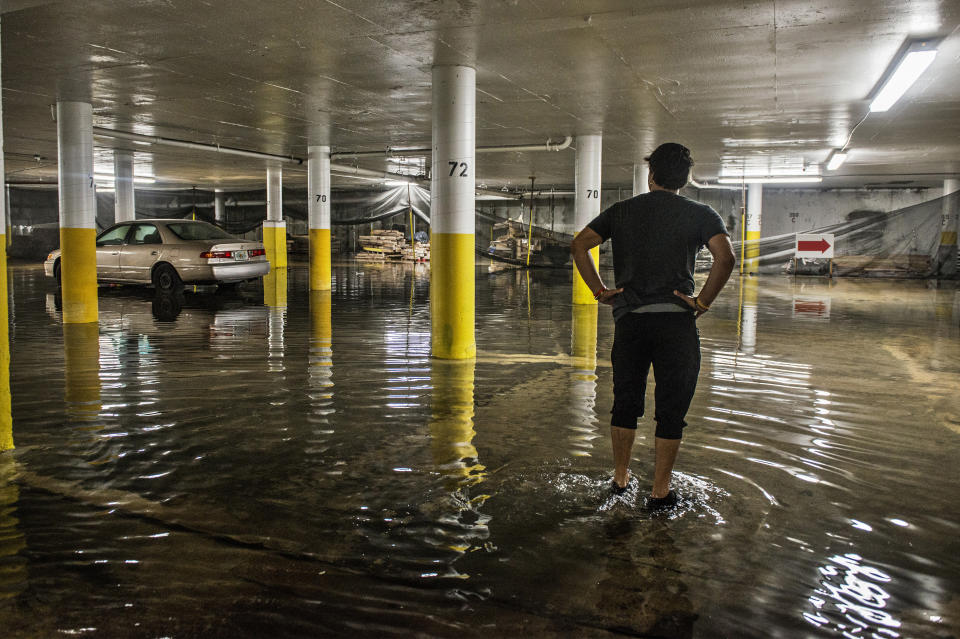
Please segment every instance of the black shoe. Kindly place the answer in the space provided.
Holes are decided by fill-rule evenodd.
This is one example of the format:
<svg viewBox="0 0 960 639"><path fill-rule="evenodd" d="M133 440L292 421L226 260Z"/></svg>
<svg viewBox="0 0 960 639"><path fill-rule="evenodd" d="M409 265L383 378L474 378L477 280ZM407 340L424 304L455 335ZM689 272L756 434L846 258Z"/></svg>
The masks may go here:
<svg viewBox="0 0 960 639"><path fill-rule="evenodd" d="M630 489L631 484L629 479L628 482L624 487L619 486L615 480L611 478L610 486L610 490L612 494L617 495L623 495L626 491Z"/></svg>
<svg viewBox="0 0 960 639"><path fill-rule="evenodd" d="M668 509L674 507L678 502L678 498L675 492L671 490L665 497L660 498L648 497L646 503L646 509L650 511Z"/></svg>

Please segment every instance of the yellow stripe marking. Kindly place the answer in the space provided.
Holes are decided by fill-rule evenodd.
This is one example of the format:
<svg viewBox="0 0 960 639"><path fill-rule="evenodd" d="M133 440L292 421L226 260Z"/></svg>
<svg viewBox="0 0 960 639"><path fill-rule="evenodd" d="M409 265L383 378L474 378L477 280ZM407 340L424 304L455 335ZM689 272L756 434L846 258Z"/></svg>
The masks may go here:
<svg viewBox="0 0 960 639"><path fill-rule="evenodd" d="M62 301L63 305L62 319L64 324L98 322L98 316L95 229L60 227Z"/></svg>
<svg viewBox="0 0 960 639"><path fill-rule="evenodd" d="M573 268L573 285L572 300L574 304L586 304L595 305L599 303L594 298L594 291L591 291L580 275L574 263ZM589 250L595 264L599 271L599 246Z"/></svg>
<svg viewBox="0 0 960 639"><path fill-rule="evenodd" d="M476 357L476 348L474 328L475 313L474 234L433 233L431 237L431 284L432 356L445 359L466 359Z"/></svg>
<svg viewBox="0 0 960 639"><path fill-rule="evenodd" d="M310 266L310 290L330 290L332 286L331 253L331 234L330 229L310 229L309 234Z"/></svg>

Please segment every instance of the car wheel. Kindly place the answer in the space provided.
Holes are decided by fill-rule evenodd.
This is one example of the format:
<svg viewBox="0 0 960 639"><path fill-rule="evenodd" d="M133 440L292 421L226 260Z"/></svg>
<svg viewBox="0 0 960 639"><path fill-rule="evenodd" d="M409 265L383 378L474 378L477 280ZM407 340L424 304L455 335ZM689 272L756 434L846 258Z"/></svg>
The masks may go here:
<svg viewBox="0 0 960 639"><path fill-rule="evenodd" d="M57 259L54 264L53 272L56 283L58 289L62 287L61 274L61 263L59 259Z"/></svg>
<svg viewBox="0 0 960 639"><path fill-rule="evenodd" d="M153 284L157 290L168 292L182 289L182 281L174 267L169 264L164 263L159 265L154 269L152 278Z"/></svg>

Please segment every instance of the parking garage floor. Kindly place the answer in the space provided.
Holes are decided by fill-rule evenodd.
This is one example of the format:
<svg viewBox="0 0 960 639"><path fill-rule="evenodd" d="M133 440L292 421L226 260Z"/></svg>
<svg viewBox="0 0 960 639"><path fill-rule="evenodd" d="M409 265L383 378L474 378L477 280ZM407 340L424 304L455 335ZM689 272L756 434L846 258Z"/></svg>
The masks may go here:
<svg viewBox="0 0 960 639"><path fill-rule="evenodd" d="M332 296L308 295L305 264L290 267L286 305L265 306L261 290L185 292L181 298L154 298L149 289L101 288L99 329L61 325L57 297L37 265L11 265L11 381L16 451L0 456L0 628L4 637L308 637L334 635L498 636L819 637L946 637L960 632L960 531L956 503L960 481L960 300L956 286L916 281L735 278L701 322L703 367L678 465L681 505L673 512L650 515L642 506L652 468L652 425L642 423L632 466L640 487L619 497L609 495L612 319L603 307L596 321L570 307L569 271L494 272L477 265L477 361L431 361L428 266L336 263Z"/></svg>

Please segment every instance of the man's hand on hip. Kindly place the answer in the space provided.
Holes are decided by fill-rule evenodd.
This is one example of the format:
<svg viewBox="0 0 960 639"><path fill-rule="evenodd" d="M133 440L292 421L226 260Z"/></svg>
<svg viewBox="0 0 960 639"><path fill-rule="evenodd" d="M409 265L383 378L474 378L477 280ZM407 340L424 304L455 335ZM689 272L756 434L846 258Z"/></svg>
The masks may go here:
<svg viewBox="0 0 960 639"><path fill-rule="evenodd" d="M597 298L598 302L609 305L613 305L615 297L624 291L622 287L617 289L606 289L602 290Z"/></svg>
<svg viewBox="0 0 960 639"><path fill-rule="evenodd" d="M673 293L684 301L692 310L696 311L696 317L698 318L705 313L707 309L705 309L697 304L696 298L689 296L674 289Z"/></svg>

